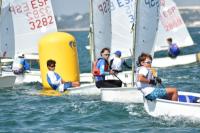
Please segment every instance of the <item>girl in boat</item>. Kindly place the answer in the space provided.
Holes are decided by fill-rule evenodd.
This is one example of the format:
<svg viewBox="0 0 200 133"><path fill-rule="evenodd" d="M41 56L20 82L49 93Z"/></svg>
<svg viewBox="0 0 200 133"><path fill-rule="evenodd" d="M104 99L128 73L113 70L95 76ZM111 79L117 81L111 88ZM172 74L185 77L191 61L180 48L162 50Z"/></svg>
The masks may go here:
<svg viewBox="0 0 200 133"><path fill-rule="evenodd" d="M114 71L109 69L109 65L108 61L110 54L110 49L108 48L103 48L100 53L101 57L96 60L93 64L93 68L92 72L95 78L96 87L99 88L105 88L116 87L120 87L122 86L122 82L119 80L105 80L105 76L111 74L115 74L115 72Z"/></svg>
<svg viewBox="0 0 200 133"><path fill-rule="evenodd" d="M152 59L151 55L144 53L142 53L138 58L139 68L138 66L137 73L137 82L136 84L138 88L142 92L146 99L150 100L154 100L157 98L161 98L166 99L166 98L170 100L177 101L178 97L177 89L175 88L170 88L172 87L166 88L160 88L156 87L156 84L159 83L161 84L161 79L157 77L157 78L153 76L153 74L151 68Z"/></svg>

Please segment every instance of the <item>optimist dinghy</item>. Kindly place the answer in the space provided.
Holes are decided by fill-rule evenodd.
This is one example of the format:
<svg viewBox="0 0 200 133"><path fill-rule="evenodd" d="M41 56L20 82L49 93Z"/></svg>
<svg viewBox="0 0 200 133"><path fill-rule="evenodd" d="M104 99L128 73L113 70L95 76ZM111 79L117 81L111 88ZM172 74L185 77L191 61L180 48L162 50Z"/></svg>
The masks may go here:
<svg viewBox="0 0 200 133"><path fill-rule="evenodd" d="M181 48L195 45L191 37L183 20L179 12L178 8L173 0L161 0L160 14L160 18L158 31L157 36L155 42L155 47L154 51L156 52L159 51L167 50L169 45L166 42L166 38L172 37L173 38L173 42L176 42L179 47ZM172 66L183 65L198 62L200 61L200 54L198 53L193 53L195 54L180 55L176 58L165 57L159 58L155 58L153 61L152 66L155 67L167 67Z"/></svg>
<svg viewBox="0 0 200 133"><path fill-rule="evenodd" d="M157 99L153 101L151 101L144 99L144 107L148 114L155 117L164 116L177 116L185 117L193 119L195 118L199 119L200 117L200 94L198 93L187 92L179 91L178 94L178 101L174 101L162 99Z"/></svg>

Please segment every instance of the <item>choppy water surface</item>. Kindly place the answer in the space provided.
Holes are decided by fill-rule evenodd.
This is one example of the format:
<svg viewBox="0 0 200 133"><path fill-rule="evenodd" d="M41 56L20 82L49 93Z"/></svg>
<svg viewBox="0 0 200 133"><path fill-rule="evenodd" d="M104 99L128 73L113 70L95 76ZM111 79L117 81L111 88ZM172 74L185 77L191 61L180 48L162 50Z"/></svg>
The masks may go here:
<svg viewBox="0 0 200 133"><path fill-rule="evenodd" d="M143 108L143 104L129 104L109 103L101 102L99 96L71 96L53 97L37 96L40 86L38 82L33 84L26 84L13 87L15 88L0 89L0 132L14 132L27 133L31 132L35 133L39 132L51 132L49 133L58 132L123 132L196 132L200 132L200 121L174 117L174 118L163 117L159 118L154 118L148 115ZM159 75L163 80L163 84L166 86L174 86L181 90L197 92L200 92L200 76L199 72L200 64L197 63L188 65L158 69ZM89 72L90 68L89 52L84 48L87 44L87 32L71 32L76 36L78 44L78 48L80 59L81 72ZM200 31L195 28L190 28L190 32L196 44L200 46Z"/></svg>

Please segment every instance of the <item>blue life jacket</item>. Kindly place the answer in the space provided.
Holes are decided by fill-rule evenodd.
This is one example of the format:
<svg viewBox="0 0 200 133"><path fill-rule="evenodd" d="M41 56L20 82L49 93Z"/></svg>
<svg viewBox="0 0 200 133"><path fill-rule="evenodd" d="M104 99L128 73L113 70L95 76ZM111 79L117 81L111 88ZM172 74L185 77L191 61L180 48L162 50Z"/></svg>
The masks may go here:
<svg viewBox="0 0 200 133"><path fill-rule="evenodd" d="M24 66L23 64L24 70L30 70L30 66L28 62L25 60L24 61Z"/></svg>
<svg viewBox="0 0 200 133"><path fill-rule="evenodd" d="M51 81L49 76L48 75L47 73L47 81L51 87L55 90L58 88L59 84L53 84ZM56 76L56 80L60 79L61 78L58 74L54 72L55 76Z"/></svg>
<svg viewBox="0 0 200 133"><path fill-rule="evenodd" d="M180 54L180 50L178 46L174 43L175 44L171 44L169 48L169 54L174 57L178 56Z"/></svg>
<svg viewBox="0 0 200 133"><path fill-rule="evenodd" d="M20 61L20 63L23 67L23 71L26 70L30 70L30 66L28 62L23 58L21 58Z"/></svg>
<svg viewBox="0 0 200 133"><path fill-rule="evenodd" d="M95 68L98 69L100 73L98 74L100 75L95 75L95 80L96 82L101 80L105 80L105 73L108 72L109 68L109 66L108 61L103 58L99 58L96 64L97 65L93 67L97 67ZM104 67L102 70L101 66L104 65ZM104 73L101 73L102 72Z"/></svg>

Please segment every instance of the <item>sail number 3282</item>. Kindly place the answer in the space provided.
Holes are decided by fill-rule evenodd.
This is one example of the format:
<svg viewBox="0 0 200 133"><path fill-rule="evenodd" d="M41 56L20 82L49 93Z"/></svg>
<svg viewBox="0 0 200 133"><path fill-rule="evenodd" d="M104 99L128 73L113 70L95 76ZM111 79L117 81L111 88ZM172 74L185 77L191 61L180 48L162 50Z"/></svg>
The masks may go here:
<svg viewBox="0 0 200 133"><path fill-rule="evenodd" d="M29 22L30 28L32 30L39 29L43 27L47 26L51 24L53 24L53 17L51 16L47 16L49 17L44 17L41 19L39 19L32 21Z"/></svg>

